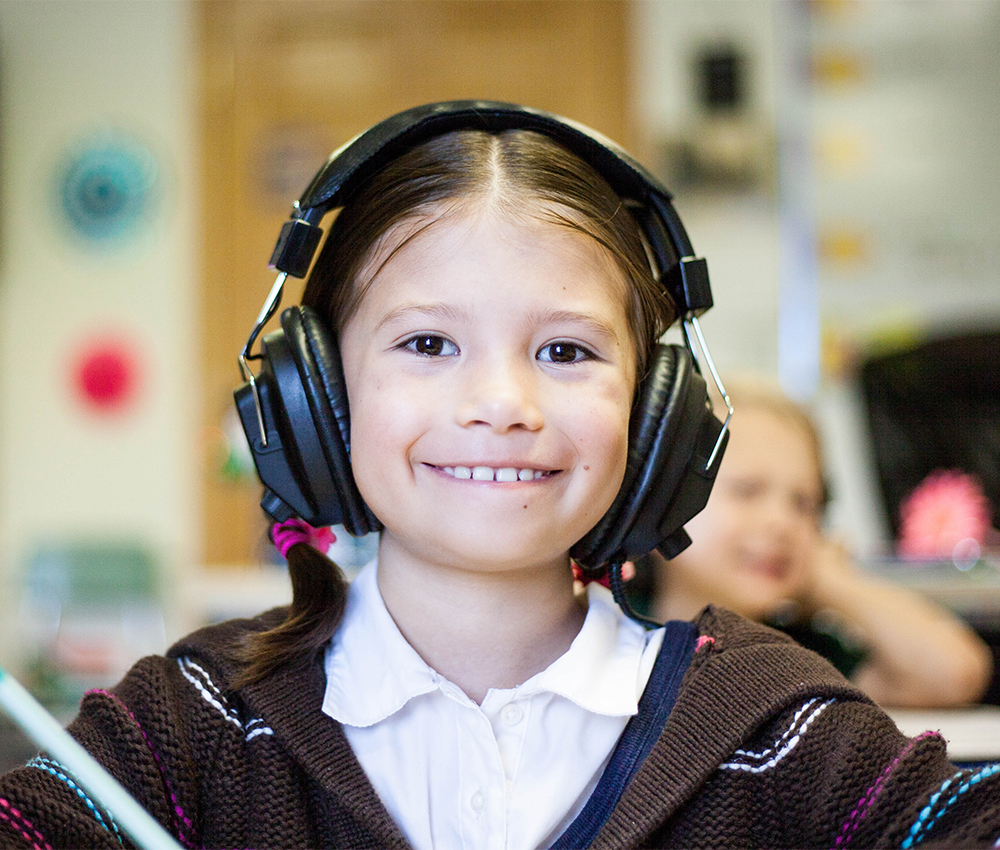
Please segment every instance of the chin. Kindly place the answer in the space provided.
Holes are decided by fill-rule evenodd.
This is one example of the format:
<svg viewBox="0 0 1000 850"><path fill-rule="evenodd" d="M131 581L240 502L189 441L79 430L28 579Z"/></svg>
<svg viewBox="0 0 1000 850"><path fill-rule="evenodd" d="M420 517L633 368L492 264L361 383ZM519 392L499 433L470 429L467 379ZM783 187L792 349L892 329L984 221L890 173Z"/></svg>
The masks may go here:
<svg viewBox="0 0 1000 850"><path fill-rule="evenodd" d="M761 588L759 580L755 586L746 589L736 598L731 597L731 606L734 610L751 619L760 620L765 619L773 615L790 597L785 585Z"/></svg>

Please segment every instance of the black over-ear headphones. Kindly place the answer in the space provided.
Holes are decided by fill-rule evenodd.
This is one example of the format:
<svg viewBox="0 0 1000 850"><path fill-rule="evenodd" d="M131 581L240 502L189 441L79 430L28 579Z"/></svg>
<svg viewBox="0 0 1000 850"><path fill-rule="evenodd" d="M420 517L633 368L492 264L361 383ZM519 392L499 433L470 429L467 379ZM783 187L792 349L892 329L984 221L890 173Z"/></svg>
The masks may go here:
<svg viewBox="0 0 1000 850"><path fill-rule="evenodd" d="M349 409L337 342L326 320L307 307L290 307L281 315L281 329L263 337L260 354L250 354L262 326L277 310L285 276L305 277L322 234L318 223L327 212L344 205L371 176L407 150L433 137L464 128L495 132L525 128L550 137L594 167L629 206L645 236L655 273L676 303L682 319L686 345L658 345L637 395L631 419L627 467L619 495L596 527L574 546L571 556L590 571L658 549L671 558L690 542L682 526L705 506L727 439L731 409L696 319L712 305L706 262L696 257L666 188L626 152L586 127L544 112L510 104L480 101L433 103L405 111L377 124L334 153L310 183L281 232L269 265L280 272L238 361L246 383L235 391L236 404L265 491L261 506L277 522L297 515L316 527L340 523L354 536L382 528L359 494L351 470ZM725 424L713 415L694 345L695 340L728 407ZM250 359L262 360L257 376L247 364Z"/></svg>

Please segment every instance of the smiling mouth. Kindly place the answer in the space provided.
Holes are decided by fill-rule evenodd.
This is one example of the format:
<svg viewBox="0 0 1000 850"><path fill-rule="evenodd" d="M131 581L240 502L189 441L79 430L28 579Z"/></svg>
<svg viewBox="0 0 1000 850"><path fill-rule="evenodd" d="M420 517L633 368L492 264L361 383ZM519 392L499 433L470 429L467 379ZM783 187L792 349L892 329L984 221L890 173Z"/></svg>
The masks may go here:
<svg viewBox="0 0 1000 850"><path fill-rule="evenodd" d="M773 558L751 558L747 563L747 566L751 572L757 575L772 579L784 579L790 570L785 560Z"/></svg>
<svg viewBox="0 0 1000 850"><path fill-rule="evenodd" d="M463 466L447 466L436 468L457 479L463 480L486 481L505 483L524 482L537 480L552 475L554 471L509 467L496 468L485 466L475 466L471 467Z"/></svg>

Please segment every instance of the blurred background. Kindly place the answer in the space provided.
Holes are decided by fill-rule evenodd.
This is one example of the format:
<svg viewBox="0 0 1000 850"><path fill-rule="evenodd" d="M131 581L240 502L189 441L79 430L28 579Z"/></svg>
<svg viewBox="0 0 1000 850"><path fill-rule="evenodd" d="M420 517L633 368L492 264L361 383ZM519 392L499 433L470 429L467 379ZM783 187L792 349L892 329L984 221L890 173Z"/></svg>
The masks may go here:
<svg viewBox="0 0 1000 850"><path fill-rule="evenodd" d="M273 280L266 261L291 204L332 149L392 112L433 99L488 98L520 102L578 119L620 142L668 183L697 251L708 259L716 304L702 324L721 373L752 371L778 377L788 393L814 406L826 437L833 496L829 520L871 567L893 573L987 625L1000 615L996 561L987 542L900 565L895 549L901 499L937 467L973 473L996 506L1000 457L1000 1L990 0L123 0L0 0L0 660L54 707L69 713L83 688L115 678L136 658L207 622L257 611L290 598L286 578L266 540L257 484L231 407L239 352ZM342 541L335 556L350 567L370 555L370 541Z"/></svg>

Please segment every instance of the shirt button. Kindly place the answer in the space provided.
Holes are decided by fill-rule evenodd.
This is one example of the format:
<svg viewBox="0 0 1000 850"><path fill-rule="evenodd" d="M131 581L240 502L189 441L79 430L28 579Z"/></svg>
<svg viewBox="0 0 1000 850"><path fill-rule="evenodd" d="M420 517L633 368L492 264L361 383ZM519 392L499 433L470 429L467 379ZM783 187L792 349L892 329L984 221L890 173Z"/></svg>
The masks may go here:
<svg viewBox="0 0 1000 850"><path fill-rule="evenodd" d="M516 704L508 704L501 710L501 718L504 724L509 726L513 726L519 723L523 716L522 710Z"/></svg>
<svg viewBox="0 0 1000 850"><path fill-rule="evenodd" d="M471 796L470 804L473 810L478 813L484 811L486 804L485 798L482 792L478 791Z"/></svg>

